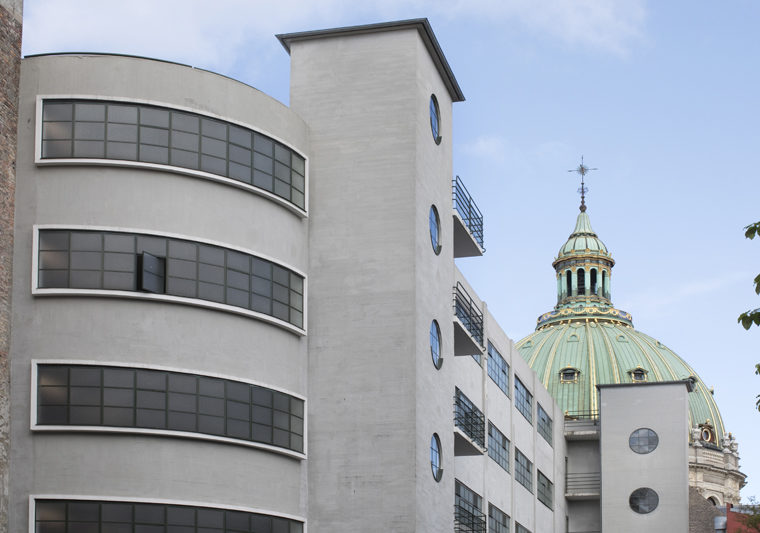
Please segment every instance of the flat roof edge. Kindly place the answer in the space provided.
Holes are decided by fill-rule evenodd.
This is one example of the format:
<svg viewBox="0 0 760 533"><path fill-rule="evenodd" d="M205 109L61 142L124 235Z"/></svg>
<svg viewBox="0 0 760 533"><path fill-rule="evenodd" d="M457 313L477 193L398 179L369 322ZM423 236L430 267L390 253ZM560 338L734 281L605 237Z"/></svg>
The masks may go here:
<svg viewBox="0 0 760 533"><path fill-rule="evenodd" d="M609 388L632 387L641 387L661 385L684 385L691 391L692 382L688 379L681 380L660 381L644 382L617 383L603 384L597 384L596 387L598 390Z"/></svg>
<svg viewBox="0 0 760 533"><path fill-rule="evenodd" d="M466 100L464 96L427 18L419 18L397 21L335 28L291 33L277 34L277 38L289 55L291 43L301 41L337 36L357 35L390 31L402 29L417 29L446 86L453 101L458 102Z"/></svg>

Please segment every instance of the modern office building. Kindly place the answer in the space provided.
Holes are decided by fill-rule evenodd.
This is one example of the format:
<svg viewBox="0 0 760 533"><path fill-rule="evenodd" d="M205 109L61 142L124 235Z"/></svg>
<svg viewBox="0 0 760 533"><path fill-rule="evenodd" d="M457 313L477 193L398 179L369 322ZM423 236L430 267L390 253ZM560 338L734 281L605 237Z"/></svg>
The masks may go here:
<svg viewBox="0 0 760 533"><path fill-rule="evenodd" d="M564 423L565 411L516 349L458 269L455 258L481 256L485 252L483 217L452 166L452 105L465 99L426 19L277 36L292 58L290 107L240 82L190 66L136 57L82 53L32 56L21 61L18 109L10 362L10 476L7 530L16 532L121 531L300 533L306 532L441 531L544 533L572 531L589 510L567 495L566 474L575 441L597 443L587 461L600 463L602 488L621 474L606 458L632 451L632 433L648 428L662 437L640 464L675 458L670 478L684 481L658 489L659 507L646 492L599 499L588 521L605 525L606 510L629 513L608 528L656 523L675 531L684 520L686 504L686 439L672 438L686 422L687 380L648 386L669 404L674 424L662 429L651 420L654 402L623 424L612 424L636 387L601 388L602 434L593 422L588 439Z"/></svg>

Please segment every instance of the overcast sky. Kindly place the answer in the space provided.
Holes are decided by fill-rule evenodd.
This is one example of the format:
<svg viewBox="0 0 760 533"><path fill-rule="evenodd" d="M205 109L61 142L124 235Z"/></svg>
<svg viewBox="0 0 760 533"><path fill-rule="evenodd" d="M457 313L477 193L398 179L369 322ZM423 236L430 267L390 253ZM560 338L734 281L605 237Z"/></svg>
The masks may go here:
<svg viewBox="0 0 760 533"><path fill-rule="evenodd" d="M633 315L635 327L663 342L690 363L714 392L726 425L739 441L743 470L750 478L742 497L760 496L760 414L754 408L760 377L752 373L759 359L760 327L746 333L735 321L741 311L760 306L751 281L760 271L760 242L744 240L742 227L760 219L758 192L760 164L760 38L760 1L744 0L717 3L699 0L660 2L637 0L307 0L131 1L25 0L23 53L78 51L129 53L176 61L216 71L247 83L288 104L289 58L273 34L427 16L467 100L454 106L454 171L462 177L485 216L485 257L458 260L459 265L511 338L518 340L534 330L536 317L556 304L556 284L551 262L573 228L578 211L577 176L566 171L577 166L581 156L597 170L589 175L589 213L593 227L617 260L612 279L613 302Z"/></svg>

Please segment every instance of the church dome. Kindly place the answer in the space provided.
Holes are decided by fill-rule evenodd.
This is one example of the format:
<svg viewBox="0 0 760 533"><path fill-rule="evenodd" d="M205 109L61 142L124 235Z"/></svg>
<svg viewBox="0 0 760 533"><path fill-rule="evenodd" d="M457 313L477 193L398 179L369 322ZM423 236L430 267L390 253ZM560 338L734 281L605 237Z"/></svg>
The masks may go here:
<svg viewBox="0 0 760 533"><path fill-rule="evenodd" d="M659 341L635 329L631 315L614 307L611 300L611 272L615 262L606 247L593 230L583 203L574 229L553 263L557 280L557 306L538 318L536 331L515 344L518 350L568 417L595 417L599 407L596 386L602 384L632 383L691 380L695 389L689 396L689 425L692 429L690 440L698 439L703 446L719 448L723 445L724 425L713 395L693 369L679 356Z"/></svg>

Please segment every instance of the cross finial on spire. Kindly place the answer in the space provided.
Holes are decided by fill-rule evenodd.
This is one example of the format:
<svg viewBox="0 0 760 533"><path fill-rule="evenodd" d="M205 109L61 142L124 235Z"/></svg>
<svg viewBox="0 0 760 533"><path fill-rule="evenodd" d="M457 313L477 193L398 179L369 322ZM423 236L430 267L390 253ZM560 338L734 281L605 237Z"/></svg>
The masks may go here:
<svg viewBox="0 0 760 533"><path fill-rule="evenodd" d="M581 163L578 167L574 169L568 170L568 172L573 172L578 173L581 177L581 187L577 190L581 195L581 204L579 208L582 213L586 211L585 199L585 195L588 191L588 189L585 185L584 179L586 174L591 171L598 170L597 168L591 168L587 167L584 163L583 156L581 158Z"/></svg>

